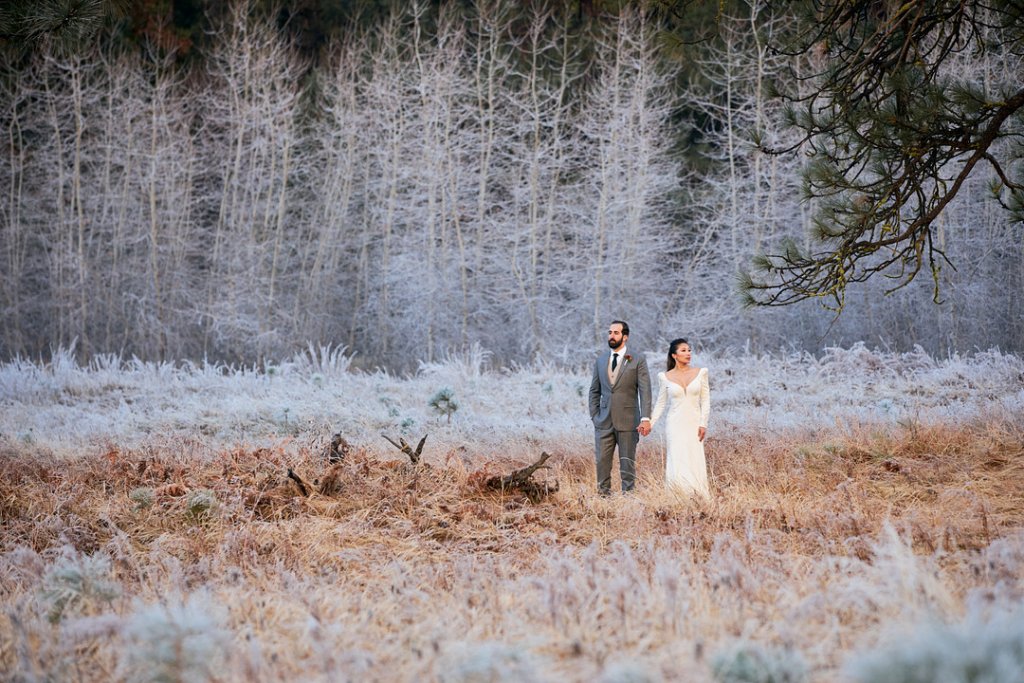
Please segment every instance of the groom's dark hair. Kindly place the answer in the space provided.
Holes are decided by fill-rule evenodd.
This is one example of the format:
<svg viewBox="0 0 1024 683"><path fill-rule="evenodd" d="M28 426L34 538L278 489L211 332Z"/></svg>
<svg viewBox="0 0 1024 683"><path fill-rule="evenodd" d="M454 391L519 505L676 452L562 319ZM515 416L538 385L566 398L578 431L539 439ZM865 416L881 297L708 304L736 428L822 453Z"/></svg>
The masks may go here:
<svg viewBox="0 0 1024 683"><path fill-rule="evenodd" d="M622 334L628 336L629 334L629 327L627 323L623 321L619 320L613 320L610 325L618 324L622 326Z"/></svg>

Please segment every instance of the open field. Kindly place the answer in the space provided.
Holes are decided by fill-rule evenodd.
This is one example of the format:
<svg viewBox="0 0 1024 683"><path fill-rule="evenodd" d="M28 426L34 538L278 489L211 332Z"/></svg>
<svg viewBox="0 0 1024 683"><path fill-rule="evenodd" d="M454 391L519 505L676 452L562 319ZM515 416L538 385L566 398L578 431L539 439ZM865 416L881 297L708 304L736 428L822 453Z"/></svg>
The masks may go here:
<svg viewBox="0 0 1024 683"><path fill-rule="evenodd" d="M0 365L0 669L8 680L414 681L928 680L928 666L951 672L979 657L997 681L1022 671L1024 647L1024 361L997 352L939 362L922 354L877 354L858 347L810 357L695 359L712 369L712 420L708 446L714 500L706 505L680 500L660 487L661 431L640 447L640 488L634 496L596 497L585 399L588 375L541 366L489 372L484 353L423 366L414 378L351 372L346 356L319 351L266 371L126 363L113 358L84 369L63 356L47 366L25 362ZM486 488L484 480L534 461L543 449L554 456L536 478L560 487L539 503ZM415 442L427 433L424 462L416 466L381 438L381 433ZM331 467L322 451L336 430L353 444L341 463ZM441 388L449 388L458 404L449 421L428 404ZM289 468L310 487L306 496L287 475Z"/></svg>

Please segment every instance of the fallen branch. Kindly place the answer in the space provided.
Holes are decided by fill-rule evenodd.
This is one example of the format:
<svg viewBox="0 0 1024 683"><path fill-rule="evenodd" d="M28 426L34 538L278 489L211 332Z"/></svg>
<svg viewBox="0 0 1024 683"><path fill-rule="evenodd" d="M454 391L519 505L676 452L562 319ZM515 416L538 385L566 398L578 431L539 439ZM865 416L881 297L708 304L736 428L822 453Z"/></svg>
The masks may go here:
<svg viewBox="0 0 1024 683"><path fill-rule="evenodd" d="M487 487L502 491L517 490L526 495L531 502L536 503L551 493L557 492L559 488L557 481L538 483L532 479L533 473L540 469L551 456L543 451L538 461L527 467L516 470L502 477L494 476L485 481Z"/></svg>
<svg viewBox="0 0 1024 683"><path fill-rule="evenodd" d="M419 442L415 452L408 443L403 438L399 438L399 443L397 443L385 434L380 435L397 448L408 456L413 464L417 464L420 460L420 458L424 444L427 438L425 434Z"/></svg>
<svg viewBox="0 0 1024 683"><path fill-rule="evenodd" d="M287 477L296 483L303 497L308 497L309 493L309 488L301 478L289 467L287 470Z"/></svg>

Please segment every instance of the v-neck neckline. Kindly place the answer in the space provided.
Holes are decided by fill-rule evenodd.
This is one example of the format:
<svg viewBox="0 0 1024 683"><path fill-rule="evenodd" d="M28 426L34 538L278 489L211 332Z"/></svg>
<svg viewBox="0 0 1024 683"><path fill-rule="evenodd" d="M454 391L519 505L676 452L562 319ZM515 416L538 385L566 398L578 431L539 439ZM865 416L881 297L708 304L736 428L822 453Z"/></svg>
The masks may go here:
<svg viewBox="0 0 1024 683"><path fill-rule="evenodd" d="M685 391L693 382L699 375L702 369L698 367L697 371L691 379L686 385L681 384L673 380L669 377L667 373L665 375L666 380L673 384L680 387Z"/></svg>

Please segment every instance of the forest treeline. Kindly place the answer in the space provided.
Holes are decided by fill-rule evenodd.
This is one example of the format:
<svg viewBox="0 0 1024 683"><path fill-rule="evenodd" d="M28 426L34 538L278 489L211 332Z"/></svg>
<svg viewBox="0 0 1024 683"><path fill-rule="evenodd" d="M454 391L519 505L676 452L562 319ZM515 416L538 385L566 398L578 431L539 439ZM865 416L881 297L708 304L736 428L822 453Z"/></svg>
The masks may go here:
<svg viewBox="0 0 1024 683"><path fill-rule="evenodd" d="M177 36L179 47L146 38L144 49L113 40L91 50L18 55L3 68L0 121L5 143L0 210L0 357L36 356L75 343L82 356L111 352L157 359L194 358L240 362L283 356L310 342L345 346L366 364L405 369L477 343L503 363L543 357L569 363L590 352L610 318L626 318L645 348L682 334L707 347L810 350L861 340L898 350L918 344L935 354L989 347L1024 351L1024 244L991 195L990 178L976 173L941 217L936 235L953 264L938 274L940 304L932 304L934 281L917 281L886 297L886 281L871 281L851 290L839 319L813 301L771 310L743 310L736 282L755 255L787 238L807 244L815 201L804 201L799 134L786 126L786 111L768 86L783 73L820 68L813 53L785 57L767 46L786 18L755 3L713 3L714 39L691 44L677 38L706 24L668 30L654 15L624 7L617 14L588 3L531 6L482 2L408 6L391 12L367 2L357 21L340 20L310 47L291 28L299 19L240 2L188 25L185 14L154 35ZM978 56L965 51L945 67L958 78L995 84L1019 77L1021 57L1008 52ZM798 145L793 154L767 155L761 148ZM183 26L203 26L203 38L193 40Z"/></svg>

